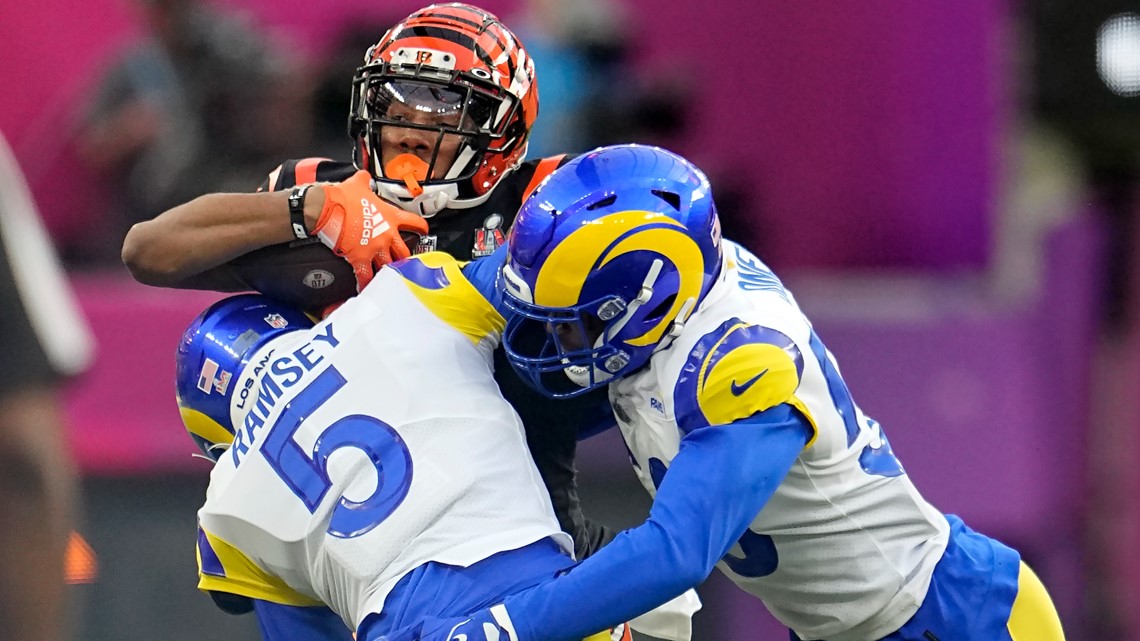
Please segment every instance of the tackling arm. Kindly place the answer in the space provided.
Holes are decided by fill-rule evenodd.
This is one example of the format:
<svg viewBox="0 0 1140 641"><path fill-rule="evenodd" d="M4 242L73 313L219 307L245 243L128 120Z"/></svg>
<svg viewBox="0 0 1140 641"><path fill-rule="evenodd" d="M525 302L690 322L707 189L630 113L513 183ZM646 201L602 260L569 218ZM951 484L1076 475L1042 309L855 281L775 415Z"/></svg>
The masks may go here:
<svg viewBox="0 0 1140 641"><path fill-rule="evenodd" d="M558 641L584 638L589 633L635 617L697 585L710 574L716 562L726 554L776 490L814 431L803 417L788 405L782 405L728 425L697 429L686 437L661 485L646 524L624 532L597 553L558 579L506 599L504 604L520 641Z"/></svg>

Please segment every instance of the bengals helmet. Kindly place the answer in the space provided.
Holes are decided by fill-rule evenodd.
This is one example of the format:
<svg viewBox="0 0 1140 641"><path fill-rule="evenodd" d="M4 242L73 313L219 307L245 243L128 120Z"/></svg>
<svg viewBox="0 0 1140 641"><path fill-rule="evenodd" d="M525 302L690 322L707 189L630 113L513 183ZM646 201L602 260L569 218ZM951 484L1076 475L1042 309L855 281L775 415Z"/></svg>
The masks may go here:
<svg viewBox="0 0 1140 641"><path fill-rule="evenodd" d="M379 195L427 218L445 208L466 208L483 203L502 178L524 160L529 133L538 113L538 95L533 63L516 36L492 14L464 3L435 4L415 12L388 31L366 54L364 65L355 71L348 131L355 141L354 164L374 175ZM397 131L418 136L419 145L397 145L384 135Z"/></svg>

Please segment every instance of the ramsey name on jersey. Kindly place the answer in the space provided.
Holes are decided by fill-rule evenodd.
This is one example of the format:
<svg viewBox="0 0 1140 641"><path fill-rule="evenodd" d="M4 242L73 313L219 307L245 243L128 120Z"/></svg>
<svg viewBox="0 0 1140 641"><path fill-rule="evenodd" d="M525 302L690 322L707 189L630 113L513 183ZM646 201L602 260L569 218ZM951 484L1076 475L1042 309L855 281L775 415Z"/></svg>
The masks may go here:
<svg viewBox="0 0 1140 641"><path fill-rule="evenodd" d="M493 381L491 360L504 320L465 278L455 259L433 252L382 270L364 291L311 330L288 333L258 350L238 379L230 416L239 433L234 445L216 464L199 518L198 552L201 589L293 605L326 604L354 630L369 613L382 611L387 595L404 574L429 561L461 566L553 536L569 554L573 544L558 526L545 488L530 459L521 424Z"/></svg>

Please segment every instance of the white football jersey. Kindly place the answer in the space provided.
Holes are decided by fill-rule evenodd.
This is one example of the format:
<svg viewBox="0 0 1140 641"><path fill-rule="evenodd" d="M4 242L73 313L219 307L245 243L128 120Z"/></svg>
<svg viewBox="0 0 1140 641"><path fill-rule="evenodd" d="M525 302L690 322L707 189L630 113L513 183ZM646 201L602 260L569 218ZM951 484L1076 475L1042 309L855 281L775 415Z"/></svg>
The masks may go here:
<svg viewBox="0 0 1140 641"><path fill-rule="evenodd" d="M875 640L898 629L913 615L925 597L933 571L946 546L950 530L944 517L920 496L894 456L881 428L854 404L835 363L789 292L761 261L736 244L725 241L722 275L672 345L654 355L646 369L610 385L611 402L641 481L652 494L676 453L683 435L702 426L725 424L783 403L791 404L810 420L816 433L778 489L718 567L743 589L760 598L770 611L803 639Z"/></svg>
<svg viewBox="0 0 1140 641"><path fill-rule="evenodd" d="M461 567L551 536L571 555L573 542L558 527L547 492L530 458L520 421L492 379L492 353L505 321L463 276L457 262L443 254L425 254L394 268L384 268L364 291L311 330L289 333L259 349L236 384L231 413L240 435L213 469L205 503L198 513L200 588L293 605L327 604L354 630L369 613L380 611L390 590L408 572L430 560Z"/></svg>

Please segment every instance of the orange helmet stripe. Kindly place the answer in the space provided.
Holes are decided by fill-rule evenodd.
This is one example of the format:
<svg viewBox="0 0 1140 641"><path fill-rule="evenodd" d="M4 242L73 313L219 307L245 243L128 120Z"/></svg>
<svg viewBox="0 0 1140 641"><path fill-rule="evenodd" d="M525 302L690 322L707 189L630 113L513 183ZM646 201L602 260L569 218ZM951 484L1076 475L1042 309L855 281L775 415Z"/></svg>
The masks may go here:
<svg viewBox="0 0 1140 641"><path fill-rule="evenodd" d="M525 201L546 176L550 175L561 163L565 157L565 153L560 155L543 158L538 164L535 169L534 175L528 184L524 192L523 199Z"/></svg>

